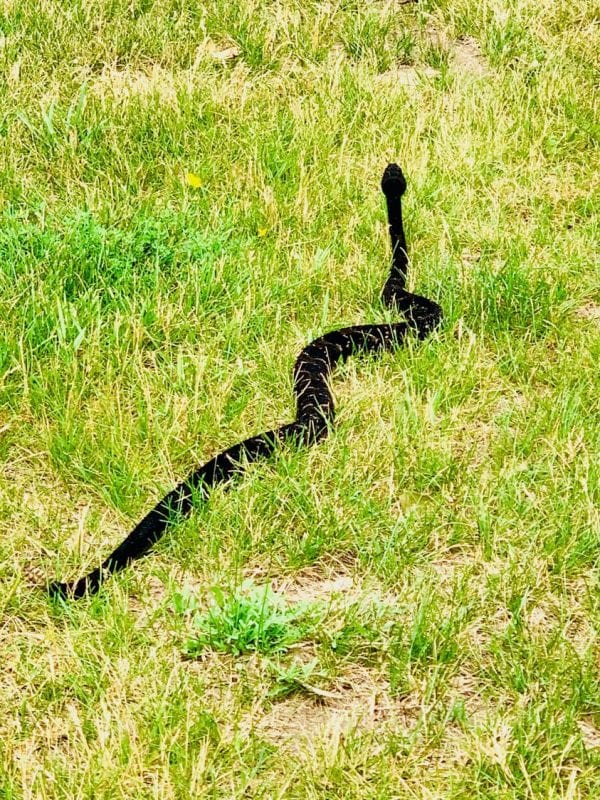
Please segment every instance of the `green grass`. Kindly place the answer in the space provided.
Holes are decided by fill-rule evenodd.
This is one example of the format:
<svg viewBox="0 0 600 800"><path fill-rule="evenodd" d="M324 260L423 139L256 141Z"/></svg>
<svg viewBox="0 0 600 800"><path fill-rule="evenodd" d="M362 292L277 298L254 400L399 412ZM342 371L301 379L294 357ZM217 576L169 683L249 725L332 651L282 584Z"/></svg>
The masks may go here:
<svg viewBox="0 0 600 800"><path fill-rule="evenodd" d="M195 596L186 591L176 593L173 603L175 612L184 617L190 617L191 634L185 645L185 652L192 657L208 649L238 656L252 652L267 654L285 652L302 639L308 626L299 624L308 614L311 608L305 606L287 607L284 598L276 594L268 584L263 587L255 586L252 581L245 581L237 592L225 592L219 586L212 587L212 600L205 612L200 610Z"/></svg>
<svg viewBox="0 0 600 800"><path fill-rule="evenodd" d="M598 23L590 0L437 0L404 5L370 0L181 3L168 0L85 4L5 0L0 12L0 800L107 798L455 798L497 800L600 796L599 575L600 357ZM411 285L444 306L444 328L428 341L382 358L354 360L333 384L339 411L334 435L311 451L286 448L268 463L254 466L229 492L218 490L144 560L106 585L101 595L75 603L51 602L27 576L72 579L98 564L146 509L196 465L235 441L293 418L291 370L296 354L310 338L342 325L390 319L378 301L389 257L380 174L392 159L402 165L410 182L404 209L412 261ZM195 597L196 609L185 615L181 597ZM193 658L183 652L196 634Z"/></svg>

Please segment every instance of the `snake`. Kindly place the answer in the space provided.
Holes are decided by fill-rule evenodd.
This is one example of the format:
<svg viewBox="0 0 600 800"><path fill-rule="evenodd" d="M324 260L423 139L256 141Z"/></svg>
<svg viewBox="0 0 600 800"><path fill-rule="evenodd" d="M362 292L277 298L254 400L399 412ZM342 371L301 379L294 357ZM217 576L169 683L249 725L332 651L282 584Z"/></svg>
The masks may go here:
<svg viewBox="0 0 600 800"><path fill-rule="evenodd" d="M190 514L196 502L208 500L211 490L218 485L227 485L253 462L270 457L284 442L307 447L325 439L334 423L335 411L330 381L334 368L354 355L394 351L411 335L422 341L441 324L443 310L435 301L406 290L409 261L402 215L402 198L408 185L398 164L390 163L385 168L381 181L381 188L386 200L391 250L391 268L381 294L382 305L404 319L394 323L357 325L330 331L310 342L299 354L293 367L293 385L296 402L296 417L292 422L248 438L222 451L198 468L168 493L145 515L99 567L74 582L52 582L47 587L51 597L78 598L97 592L109 575L119 572L144 555L161 539L174 521Z"/></svg>

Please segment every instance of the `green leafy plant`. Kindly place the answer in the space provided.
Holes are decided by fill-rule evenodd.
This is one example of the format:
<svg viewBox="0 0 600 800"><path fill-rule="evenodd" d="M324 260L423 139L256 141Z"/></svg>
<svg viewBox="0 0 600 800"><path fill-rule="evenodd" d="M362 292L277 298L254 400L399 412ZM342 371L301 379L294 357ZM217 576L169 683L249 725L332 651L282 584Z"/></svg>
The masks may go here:
<svg viewBox="0 0 600 800"><path fill-rule="evenodd" d="M315 604L302 603L287 607L284 599L275 593L269 585L257 586L251 581L244 581L237 590L226 591L217 586L211 588L212 599L207 610L200 610L196 600L191 594L182 593L175 596L173 605L175 612L190 614L194 633L184 645L187 655L194 656L207 649L239 655L250 652L269 654L285 652L293 645L303 639L315 623Z"/></svg>

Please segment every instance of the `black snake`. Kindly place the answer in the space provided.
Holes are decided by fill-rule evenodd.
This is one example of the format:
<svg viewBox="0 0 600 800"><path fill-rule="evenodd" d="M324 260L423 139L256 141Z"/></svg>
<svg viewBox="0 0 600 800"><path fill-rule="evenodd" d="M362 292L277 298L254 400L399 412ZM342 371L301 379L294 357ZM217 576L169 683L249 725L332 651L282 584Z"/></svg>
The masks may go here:
<svg viewBox="0 0 600 800"><path fill-rule="evenodd" d="M406 179L397 164L389 164L384 171L381 186L386 199L392 250L392 268L382 292L383 303L389 308L404 315L405 322L354 326L332 331L314 340L302 350L295 363L293 376L297 407L296 418L293 422L249 438L221 452L195 471L159 501L97 569L73 583L53 582L48 588L52 595L79 597L98 590L107 574L119 571L144 554L162 537L174 515L188 515L193 507L193 497L208 498L211 488L228 481L248 464L271 455L281 443L291 441L303 445L315 444L327 436L335 414L329 379L334 367L355 353L376 352L396 349L410 331L422 340L439 325L443 311L434 301L406 291L408 259L402 220L401 198L406 189Z"/></svg>

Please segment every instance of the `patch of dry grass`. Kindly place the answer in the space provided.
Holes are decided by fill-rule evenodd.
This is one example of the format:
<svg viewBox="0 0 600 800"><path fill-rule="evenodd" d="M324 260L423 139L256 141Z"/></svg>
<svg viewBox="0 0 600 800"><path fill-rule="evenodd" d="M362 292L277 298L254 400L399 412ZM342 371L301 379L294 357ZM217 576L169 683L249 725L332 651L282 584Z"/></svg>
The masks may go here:
<svg viewBox="0 0 600 800"><path fill-rule="evenodd" d="M71 5L14 0L0 4L0 796L4 798L371 798L592 798L599 795L598 574L598 204L597 16L590 2L426 2L228 3L121 2ZM401 162L410 181L405 203L413 288L439 300L446 314L445 329L429 341L381 359L354 359L333 383L339 414L334 435L316 449L283 452L198 508L147 558L82 603L52 604L38 588L48 578L70 579L94 566L153 501L197 464L246 435L292 418L292 362L305 341L340 325L385 319L377 299L388 265L385 212L377 184L385 162ZM308 603L319 609L298 642L281 652L183 654L189 620L175 612L174 596L186 585L205 611L214 586L235 595L249 578L293 604Z"/></svg>

